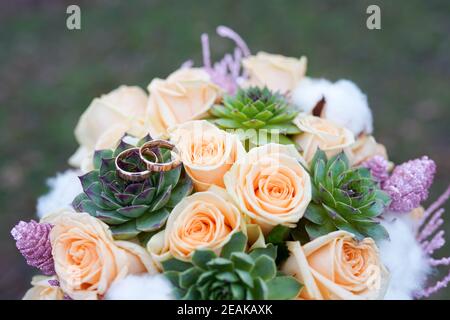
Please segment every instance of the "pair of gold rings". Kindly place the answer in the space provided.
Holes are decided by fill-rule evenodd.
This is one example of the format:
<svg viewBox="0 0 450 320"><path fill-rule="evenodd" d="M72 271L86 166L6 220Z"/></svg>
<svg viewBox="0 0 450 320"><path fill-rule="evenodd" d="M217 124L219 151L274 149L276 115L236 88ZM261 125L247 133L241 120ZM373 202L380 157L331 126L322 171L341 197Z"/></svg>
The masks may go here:
<svg viewBox="0 0 450 320"><path fill-rule="evenodd" d="M175 145L165 140L153 140L145 143L140 147L131 148L123 151L116 157L115 162L116 169L118 174L122 179L133 182L142 181L148 178L152 172L160 172L169 171L181 165L181 159ZM140 159L145 163L147 170L136 172L127 171L120 167L120 161L138 150ZM159 162L158 157L153 150L156 148L161 148L170 150L171 156L171 161L164 163Z"/></svg>

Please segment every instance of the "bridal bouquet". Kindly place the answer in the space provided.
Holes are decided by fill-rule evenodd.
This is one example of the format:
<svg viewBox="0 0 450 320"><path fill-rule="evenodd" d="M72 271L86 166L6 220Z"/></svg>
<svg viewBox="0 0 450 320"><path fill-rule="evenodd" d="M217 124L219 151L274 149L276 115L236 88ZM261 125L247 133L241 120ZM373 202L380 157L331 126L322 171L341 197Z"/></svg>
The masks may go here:
<svg viewBox="0 0 450 320"><path fill-rule="evenodd" d="M400 164L390 162L385 147L372 136L372 115L366 97L353 82L346 80L334 82L306 77L307 60L260 52L253 56L244 41L228 27L218 27L218 35L235 41L236 49L215 64L211 62L208 35L202 35L203 66L195 68L190 60L164 79L154 78L148 86L148 94L139 87L124 86L93 100L78 122L74 133L80 146L68 162L75 167L49 180L50 192L39 199L37 210L40 221L19 222L11 231L17 247L29 265L38 268L42 274L34 277L24 299L388 299L407 299L427 297L447 285L450 275L438 281L432 279L437 267L450 265L450 258L435 258L434 253L445 244L442 206L450 194L450 188L433 204L426 209L421 206L427 198L436 170L435 163L426 156Z"/></svg>

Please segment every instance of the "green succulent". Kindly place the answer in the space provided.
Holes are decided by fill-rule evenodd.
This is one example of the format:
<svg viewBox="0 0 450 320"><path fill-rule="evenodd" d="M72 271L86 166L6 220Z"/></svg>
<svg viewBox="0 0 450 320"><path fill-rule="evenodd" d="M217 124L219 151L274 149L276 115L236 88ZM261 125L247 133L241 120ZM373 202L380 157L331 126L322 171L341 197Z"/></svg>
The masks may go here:
<svg viewBox="0 0 450 320"><path fill-rule="evenodd" d="M153 172L150 177L140 182L130 182L123 179L116 173L115 159L120 152L133 147L122 140L115 150L103 150L95 152L94 161L94 170L80 177L81 184L84 192L77 196L71 205L79 212L86 212L99 219L111 226L111 230L115 239L130 239L137 236L144 241L164 226L171 210L181 199L190 194L193 188L192 182L184 171L183 165L166 172ZM121 161L121 166L127 171L136 172L145 170L145 165L140 158L137 150ZM169 160L170 154L167 149L154 149L155 153L162 162ZM147 141L151 140L150 135L138 142L138 147Z"/></svg>
<svg viewBox="0 0 450 320"><path fill-rule="evenodd" d="M312 201L307 208L305 215L306 220L303 224L309 237L316 238L336 230L344 230L352 233L359 238L370 237L376 240L388 238L388 233L375 218L382 214L390 202L390 198L385 192L381 191L379 185L373 178L369 170L363 167L351 168L347 157L343 152L328 160L324 152L318 149L313 159L310 172L312 187Z"/></svg>
<svg viewBox="0 0 450 320"><path fill-rule="evenodd" d="M283 95L277 92L272 92L267 88L251 87L247 89L239 89L235 95L231 96L225 96L223 100L223 104L215 105L211 108L210 113L214 118L211 120L215 125L224 130L231 129L237 130L240 135L242 140L247 140L251 138L254 144L261 145L271 141L276 138L278 143L289 144L293 144L292 140L287 137L287 135L297 134L301 132L297 126L291 121L297 116L298 112L287 100ZM267 130L267 135L259 135L262 129Z"/></svg>
<svg viewBox="0 0 450 320"><path fill-rule="evenodd" d="M212 250L196 250L192 258L192 263L173 259L163 262L164 274L175 286L179 297L186 300L235 300L290 299L295 298L301 289L301 285L295 278L277 273L276 264L276 247L270 244L265 248L254 249L249 253L244 252L247 242L247 236L240 232L233 235L229 242L223 247L220 258Z"/></svg>

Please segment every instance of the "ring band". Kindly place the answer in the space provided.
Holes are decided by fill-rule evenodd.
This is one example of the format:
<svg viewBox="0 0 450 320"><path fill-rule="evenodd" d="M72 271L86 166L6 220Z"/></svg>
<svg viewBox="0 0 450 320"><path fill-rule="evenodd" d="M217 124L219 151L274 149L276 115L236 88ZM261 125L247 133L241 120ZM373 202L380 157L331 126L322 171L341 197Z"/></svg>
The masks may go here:
<svg viewBox="0 0 450 320"><path fill-rule="evenodd" d="M169 171L177 167L181 164L181 160L175 145L167 141L163 140L154 140L147 142L140 147L139 151L139 155L146 164L149 171L161 172L162 171ZM164 163L158 163L158 158L155 156L156 162L151 161L146 159L145 155L151 154L155 155L155 153L150 149L154 148L165 148L171 151L171 154L173 158L170 162Z"/></svg>
<svg viewBox="0 0 450 320"><path fill-rule="evenodd" d="M123 179L128 181L135 182L143 181L149 177L151 173L151 171L147 170L139 172L130 172L125 170L120 167L119 162L121 160L127 156L132 152L136 150L140 152L139 148L131 148L121 152L115 159L115 164L118 175Z"/></svg>

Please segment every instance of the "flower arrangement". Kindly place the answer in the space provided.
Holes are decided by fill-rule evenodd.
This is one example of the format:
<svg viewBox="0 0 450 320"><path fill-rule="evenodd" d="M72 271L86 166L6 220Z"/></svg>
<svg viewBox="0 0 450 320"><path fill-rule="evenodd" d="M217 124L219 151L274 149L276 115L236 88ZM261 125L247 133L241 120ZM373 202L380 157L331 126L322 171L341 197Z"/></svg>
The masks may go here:
<svg viewBox="0 0 450 320"><path fill-rule="evenodd" d="M202 35L203 66L195 68L190 60L165 79L152 79L146 91L136 87L124 86L93 100L78 122L74 133L80 147L68 161L74 168L50 180L51 192L38 200L39 221L19 222L11 231L17 247L29 265L39 269L42 274L34 277L24 299L356 299L409 299L427 297L450 283L450 274L433 284L432 275L436 267L450 265L450 258L435 258L434 253L445 244L442 205L450 196L450 187L428 209L422 208L436 172L436 164L426 156L398 165L390 162L385 147L372 136L372 116L366 97L354 83L347 80L331 81L306 77L307 57L298 59L260 52L253 56L244 41L232 30L222 26L217 29L219 35L234 41L236 48L216 63L211 62L208 35Z"/></svg>

